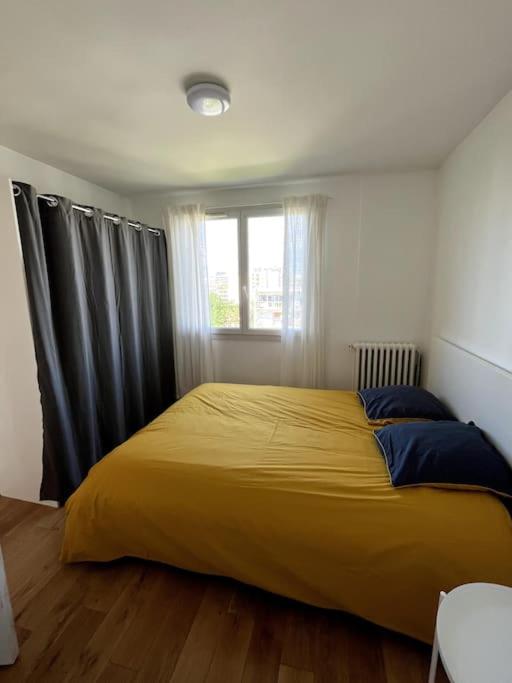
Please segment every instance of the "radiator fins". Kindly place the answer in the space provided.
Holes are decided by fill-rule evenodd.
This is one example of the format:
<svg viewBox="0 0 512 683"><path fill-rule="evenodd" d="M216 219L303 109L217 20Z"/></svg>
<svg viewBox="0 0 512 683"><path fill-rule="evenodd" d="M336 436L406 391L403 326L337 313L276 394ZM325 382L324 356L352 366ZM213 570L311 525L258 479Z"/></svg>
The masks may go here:
<svg viewBox="0 0 512 683"><path fill-rule="evenodd" d="M375 343L358 342L351 345L355 353L353 384L354 391L365 388L400 384L419 385L421 377L421 355L417 346L410 343Z"/></svg>

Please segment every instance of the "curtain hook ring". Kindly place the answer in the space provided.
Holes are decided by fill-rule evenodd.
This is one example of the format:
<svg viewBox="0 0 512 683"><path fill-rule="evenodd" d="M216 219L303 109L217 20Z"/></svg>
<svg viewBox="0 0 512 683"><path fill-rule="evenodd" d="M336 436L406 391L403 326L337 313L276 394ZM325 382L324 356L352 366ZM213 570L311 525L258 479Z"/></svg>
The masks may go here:
<svg viewBox="0 0 512 683"><path fill-rule="evenodd" d="M16 197L20 196L21 194L21 189L17 184L13 183L12 184L12 188L13 196Z"/></svg>

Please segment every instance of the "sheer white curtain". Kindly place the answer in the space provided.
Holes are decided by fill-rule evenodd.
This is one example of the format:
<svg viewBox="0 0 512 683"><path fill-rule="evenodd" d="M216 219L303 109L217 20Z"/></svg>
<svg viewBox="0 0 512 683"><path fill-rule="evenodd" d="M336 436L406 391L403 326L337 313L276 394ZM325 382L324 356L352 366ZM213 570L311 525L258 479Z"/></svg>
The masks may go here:
<svg viewBox="0 0 512 683"><path fill-rule="evenodd" d="M315 388L325 386L325 344L323 302L324 239L327 197L320 195L285 198L283 203L285 228L283 283L283 316L281 340L281 384L288 386L310 387Z"/></svg>
<svg viewBox="0 0 512 683"><path fill-rule="evenodd" d="M200 205L169 207L167 219L170 241L171 296L174 302L173 312L176 377L178 395L182 396L200 383L213 381L213 363L208 291L206 244L205 212Z"/></svg>

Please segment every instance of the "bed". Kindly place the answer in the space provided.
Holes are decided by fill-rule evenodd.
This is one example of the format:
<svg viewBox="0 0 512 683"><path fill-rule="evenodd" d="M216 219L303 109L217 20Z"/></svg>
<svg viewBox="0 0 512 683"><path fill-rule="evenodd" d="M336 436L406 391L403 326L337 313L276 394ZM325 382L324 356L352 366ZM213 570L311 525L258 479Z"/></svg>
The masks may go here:
<svg viewBox="0 0 512 683"><path fill-rule="evenodd" d="M205 384L195 389L98 463L67 503L62 558L65 562L108 561L125 556L144 558L203 573L224 575L313 605L347 611L381 625L427 642L431 641L439 591L467 582L484 581L512 585L512 527L510 515L500 501L490 494L427 488L392 489L383 461L356 395L352 392L222 384Z"/></svg>

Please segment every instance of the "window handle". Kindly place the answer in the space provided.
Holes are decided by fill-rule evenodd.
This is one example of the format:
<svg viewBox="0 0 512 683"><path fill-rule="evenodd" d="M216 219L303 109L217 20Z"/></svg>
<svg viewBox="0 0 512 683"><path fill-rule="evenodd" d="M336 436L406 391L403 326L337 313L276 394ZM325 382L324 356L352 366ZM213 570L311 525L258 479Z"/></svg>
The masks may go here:
<svg viewBox="0 0 512 683"><path fill-rule="evenodd" d="M243 296L246 301L248 300L248 287L245 285L243 285L242 288L242 292Z"/></svg>

